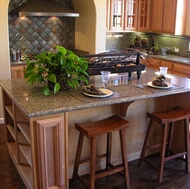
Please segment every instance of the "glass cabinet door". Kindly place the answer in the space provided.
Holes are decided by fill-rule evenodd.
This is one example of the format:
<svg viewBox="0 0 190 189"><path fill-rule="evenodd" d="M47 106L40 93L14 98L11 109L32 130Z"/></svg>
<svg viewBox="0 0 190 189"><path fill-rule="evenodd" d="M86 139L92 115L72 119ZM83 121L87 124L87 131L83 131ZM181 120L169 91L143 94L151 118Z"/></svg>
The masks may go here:
<svg viewBox="0 0 190 189"><path fill-rule="evenodd" d="M113 30L113 29L115 30L119 30L123 29L124 15L124 1L126 0L111 0L110 7L110 18L111 16L110 22L111 20L110 25L110 29Z"/></svg>
<svg viewBox="0 0 190 189"><path fill-rule="evenodd" d="M138 0L127 0L126 3L126 18L125 25L125 29L130 30L136 30L137 28L137 15L138 11L137 13L138 9L137 11L138 4Z"/></svg>
<svg viewBox="0 0 190 189"><path fill-rule="evenodd" d="M114 31L148 31L149 27L149 23L150 15L149 17L150 11L150 1L152 0L107 0L107 20L106 24L107 30Z"/></svg>

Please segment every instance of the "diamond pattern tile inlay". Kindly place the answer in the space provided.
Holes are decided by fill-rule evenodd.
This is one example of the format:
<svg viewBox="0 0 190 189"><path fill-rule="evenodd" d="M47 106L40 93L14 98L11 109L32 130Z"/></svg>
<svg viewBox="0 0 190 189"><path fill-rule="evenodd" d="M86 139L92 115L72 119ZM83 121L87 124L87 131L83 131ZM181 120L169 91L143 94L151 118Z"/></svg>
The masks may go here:
<svg viewBox="0 0 190 189"><path fill-rule="evenodd" d="M21 18L9 15L9 41L10 49L21 49L21 51L27 54L37 54L44 51L53 51L57 45L61 45L70 50L74 50L75 30L75 18L63 17L55 17L57 18L49 17L27 17ZM9 11L15 8L20 4L24 2L28 2L28 0L10 0L9 7ZM54 0L60 2L64 5L73 8L73 6L70 0Z"/></svg>

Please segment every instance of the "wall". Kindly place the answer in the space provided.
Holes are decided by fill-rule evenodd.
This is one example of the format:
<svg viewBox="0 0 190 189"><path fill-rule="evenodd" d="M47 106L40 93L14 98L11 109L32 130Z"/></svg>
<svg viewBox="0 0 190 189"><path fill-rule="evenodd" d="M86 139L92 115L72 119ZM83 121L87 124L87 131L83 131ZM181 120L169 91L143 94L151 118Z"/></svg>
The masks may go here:
<svg viewBox="0 0 190 189"><path fill-rule="evenodd" d="M186 28L186 32L185 30L186 35L190 35L190 0L188 0L188 4L187 13Z"/></svg>
<svg viewBox="0 0 190 189"><path fill-rule="evenodd" d="M96 53L104 52L105 50L106 36L106 0L86 0L80 1L76 0L72 0L74 7L75 11L79 12L80 13L80 17L75 19L75 48L78 49L82 50L87 51L93 54Z"/></svg>
<svg viewBox="0 0 190 189"><path fill-rule="evenodd" d="M8 31L8 19L7 15L8 9L9 0L4 0L0 2L0 27L1 25L0 33L0 80L5 79L11 78L10 77L10 71L9 48ZM2 110L2 95L0 92L0 122L2 122L3 113Z"/></svg>

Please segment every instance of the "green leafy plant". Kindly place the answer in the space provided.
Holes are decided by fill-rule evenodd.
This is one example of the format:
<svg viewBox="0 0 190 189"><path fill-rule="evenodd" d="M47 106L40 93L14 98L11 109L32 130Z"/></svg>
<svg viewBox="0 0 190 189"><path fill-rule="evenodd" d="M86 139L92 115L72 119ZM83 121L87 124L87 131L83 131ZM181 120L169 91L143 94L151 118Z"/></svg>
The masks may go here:
<svg viewBox="0 0 190 189"><path fill-rule="evenodd" d="M26 78L28 83L32 84L37 83L44 83L46 84L43 89L43 91L42 91L44 95L50 95L52 89L54 94L61 90L69 90L67 89L72 88L76 89L81 86L80 85L81 80L87 84L88 84L88 73L87 75L88 63L86 59L87 58L80 57L78 56L73 52L61 46L57 46L56 48L56 52L43 52L35 56L35 60L32 61L26 60L27 66L24 77Z"/></svg>

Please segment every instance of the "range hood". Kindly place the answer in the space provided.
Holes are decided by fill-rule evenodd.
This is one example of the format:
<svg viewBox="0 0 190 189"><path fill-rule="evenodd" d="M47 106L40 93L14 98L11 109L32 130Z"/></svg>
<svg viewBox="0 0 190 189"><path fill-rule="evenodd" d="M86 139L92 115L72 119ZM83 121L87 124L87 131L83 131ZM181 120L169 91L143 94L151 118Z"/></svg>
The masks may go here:
<svg viewBox="0 0 190 189"><path fill-rule="evenodd" d="M21 16L53 16L70 17L79 17L79 13L77 13L73 10L65 6L60 2L58 2L51 0L32 0L19 6L15 9L11 11L11 14L16 15L14 14ZM25 2L24 0L22 1Z"/></svg>

